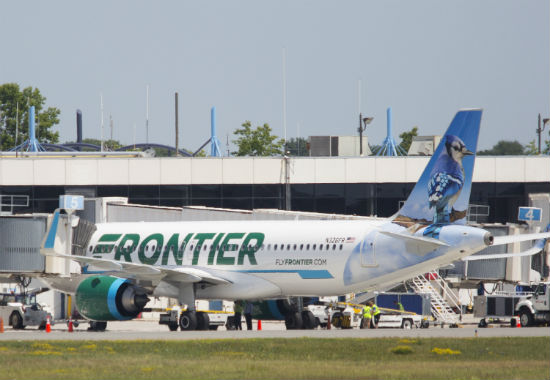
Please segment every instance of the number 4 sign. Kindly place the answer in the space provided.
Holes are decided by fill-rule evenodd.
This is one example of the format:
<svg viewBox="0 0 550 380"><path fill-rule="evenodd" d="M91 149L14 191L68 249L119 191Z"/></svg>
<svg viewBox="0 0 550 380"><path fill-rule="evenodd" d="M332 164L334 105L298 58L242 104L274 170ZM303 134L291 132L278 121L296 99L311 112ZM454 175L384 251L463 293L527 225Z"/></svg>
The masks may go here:
<svg viewBox="0 0 550 380"><path fill-rule="evenodd" d="M529 207L519 207L518 218L519 221L534 222L540 222L542 218L542 210L541 208Z"/></svg>

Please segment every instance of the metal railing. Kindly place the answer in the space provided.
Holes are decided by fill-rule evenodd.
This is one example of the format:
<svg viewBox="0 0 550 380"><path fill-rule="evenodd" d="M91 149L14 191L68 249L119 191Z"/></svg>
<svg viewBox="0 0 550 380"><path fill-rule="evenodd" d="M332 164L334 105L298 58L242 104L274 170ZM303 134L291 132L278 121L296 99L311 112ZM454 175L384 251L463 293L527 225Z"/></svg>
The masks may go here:
<svg viewBox="0 0 550 380"><path fill-rule="evenodd" d="M4 212L5 207L9 208L8 214L13 214L14 207L29 207L29 195L0 195L0 212Z"/></svg>
<svg viewBox="0 0 550 380"><path fill-rule="evenodd" d="M431 297L431 307L432 313L437 320L450 325L455 325L462 320L462 308L458 298L444 280L439 276L437 272L431 272L428 274L430 279L428 279L423 275L419 275L411 280L411 284L417 293L428 293ZM454 309L458 310L458 315L454 310Z"/></svg>

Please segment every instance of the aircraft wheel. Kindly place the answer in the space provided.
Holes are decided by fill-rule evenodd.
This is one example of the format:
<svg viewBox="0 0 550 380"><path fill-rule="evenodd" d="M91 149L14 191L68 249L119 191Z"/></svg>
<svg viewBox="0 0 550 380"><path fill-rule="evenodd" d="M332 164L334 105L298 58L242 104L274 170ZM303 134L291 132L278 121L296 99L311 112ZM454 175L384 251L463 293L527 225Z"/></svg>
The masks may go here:
<svg viewBox="0 0 550 380"><path fill-rule="evenodd" d="M287 330L300 329L302 328L302 317L301 313L290 313L292 314L288 314L285 318L285 325L287 329Z"/></svg>
<svg viewBox="0 0 550 380"><path fill-rule="evenodd" d="M203 312L198 312L196 313L197 319L197 330L208 330L209 328L209 316L207 313Z"/></svg>
<svg viewBox="0 0 550 380"><path fill-rule="evenodd" d="M101 331L105 331L107 326L107 322L103 321L90 321L90 325L89 330L92 331L100 332Z"/></svg>
<svg viewBox="0 0 550 380"><path fill-rule="evenodd" d="M169 325L168 323L169 330L172 331L177 331L178 327L178 323L170 323Z"/></svg>
<svg viewBox="0 0 550 380"><path fill-rule="evenodd" d="M317 326L316 319L312 312L308 310L304 310L306 311L302 311L302 315L303 328L306 329L313 329Z"/></svg>
<svg viewBox="0 0 550 380"><path fill-rule="evenodd" d="M186 311L181 314L180 319L180 327L182 331L187 331L196 330L197 328L197 316L195 311Z"/></svg>

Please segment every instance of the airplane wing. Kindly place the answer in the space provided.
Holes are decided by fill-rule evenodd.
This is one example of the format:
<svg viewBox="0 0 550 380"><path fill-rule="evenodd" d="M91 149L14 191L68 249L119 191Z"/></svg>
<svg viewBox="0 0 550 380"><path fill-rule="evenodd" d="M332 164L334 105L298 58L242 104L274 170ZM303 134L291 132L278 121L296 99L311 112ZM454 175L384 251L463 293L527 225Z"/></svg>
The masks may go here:
<svg viewBox="0 0 550 380"><path fill-rule="evenodd" d="M43 255L69 260L73 260L86 265L92 265L97 268L103 270L126 277L150 279L152 277L156 277L166 279L173 281L194 283L195 282L205 282L213 284L229 284L232 282L218 276L213 275L203 269L182 267L176 268L159 267L145 264L132 263L98 258L70 255L52 253L48 252Z"/></svg>

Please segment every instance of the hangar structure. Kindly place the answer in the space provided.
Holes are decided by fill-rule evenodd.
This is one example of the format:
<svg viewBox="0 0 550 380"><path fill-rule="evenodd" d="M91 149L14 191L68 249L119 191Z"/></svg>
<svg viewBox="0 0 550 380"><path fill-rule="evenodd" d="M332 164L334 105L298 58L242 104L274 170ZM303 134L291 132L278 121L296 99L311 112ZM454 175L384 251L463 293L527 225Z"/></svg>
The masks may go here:
<svg viewBox="0 0 550 380"><path fill-rule="evenodd" d="M148 158L144 157L86 157L54 155L45 156L37 154L22 157L0 156L0 193L3 213L28 213L51 212L57 207L59 196L65 194L79 194L88 198L103 197L127 197L130 203L158 206L173 206L178 207L195 205L239 209L270 208L325 213L390 216L398 210L400 202L406 199L422 172L430 157L226 157L191 158L185 157ZM470 201L471 209L470 221L497 223L516 222L518 207L530 205L530 194L550 193L550 156L477 156ZM548 223L547 203L543 208L543 222Z"/></svg>

